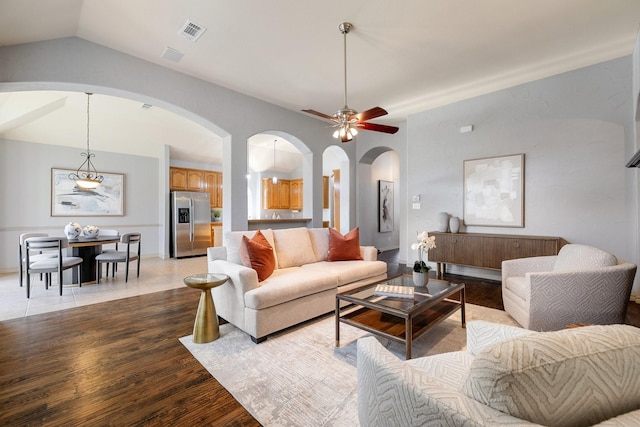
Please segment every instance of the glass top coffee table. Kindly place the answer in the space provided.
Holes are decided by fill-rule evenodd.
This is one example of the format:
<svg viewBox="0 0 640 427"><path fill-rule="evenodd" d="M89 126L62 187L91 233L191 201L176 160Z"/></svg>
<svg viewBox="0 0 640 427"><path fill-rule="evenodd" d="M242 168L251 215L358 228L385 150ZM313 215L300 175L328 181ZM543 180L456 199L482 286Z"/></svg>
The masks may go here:
<svg viewBox="0 0 640 427"><path fill-rule="evenodd" d="M335 318L336 322L336 346L339 346L340 336L340 323L345 323L397 342L404 343L406 347L406 359L411 359L412 342L457 311L461 310L461 326L465 328L465 284L452 284L447 281L430 278L426 287L414 287L411 275L398 275L372 283L359 288L336 294ZM414 288L413 298L405 298L374 295L375 288L381 284L401 286L409 286ZM459 300L448 299L455 294L459 294Z"/></svg>

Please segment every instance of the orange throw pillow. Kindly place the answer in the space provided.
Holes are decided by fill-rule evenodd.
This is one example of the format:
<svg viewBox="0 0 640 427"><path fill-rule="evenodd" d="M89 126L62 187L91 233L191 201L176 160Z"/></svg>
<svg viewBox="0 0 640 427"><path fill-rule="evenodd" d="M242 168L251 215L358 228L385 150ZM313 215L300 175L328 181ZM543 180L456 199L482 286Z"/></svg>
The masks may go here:
<svg viewBox="0 0 640 427"><path fill-rule="evenodd" d="M252 268L257 272L259 281L262 281L268 278L273 272L275 268L275 258L272 247L264 235L258 230L252 239L248 239L245 235L242 239L247 250Z"/></svg>
<svg viewBox="0 0 640 427"><path fill-rule="evenodd" d="M363 260L360 253L359 232L359 227L356 227L344 236L339 232L333 228L329 228L329 246L328 261L355 260Z"/></svg>

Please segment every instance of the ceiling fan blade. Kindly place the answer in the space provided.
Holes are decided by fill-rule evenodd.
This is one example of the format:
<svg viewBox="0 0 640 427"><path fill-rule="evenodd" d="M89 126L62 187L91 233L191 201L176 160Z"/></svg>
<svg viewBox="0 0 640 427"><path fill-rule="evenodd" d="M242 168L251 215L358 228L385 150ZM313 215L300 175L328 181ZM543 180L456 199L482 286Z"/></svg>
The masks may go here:
<svg viewBox="0 0 640 427"><path fill-rule="evenodd" d="M359 113L355 115L355 118L357 118L358 122L361 122L369 120L375 118L383 116L388 114L388 112L382 108L380 107L375 107L368 110Z"/></svg>
<svg viewBox="0 0 640 427"><path fill-rule="evenodd" d="M400 129L397 127L365 122L361 122L356 125L364 130L367 130L392 134L394 134Z"/></svg>
<svg viewBox="0 0 640 427"><path fill-rule="evenodd" d="M309 109L305 109L307 110L302 110L303 112L317 116L322 117L322 118L334 121L336 121L336 119L332 116L313 110Z"/></svg>

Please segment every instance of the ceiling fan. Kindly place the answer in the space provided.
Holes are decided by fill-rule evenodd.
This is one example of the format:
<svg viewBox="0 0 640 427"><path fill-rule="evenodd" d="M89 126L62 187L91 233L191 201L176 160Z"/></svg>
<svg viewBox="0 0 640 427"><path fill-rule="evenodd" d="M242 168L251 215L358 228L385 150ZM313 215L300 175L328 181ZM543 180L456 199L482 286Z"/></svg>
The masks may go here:
<svg viewBox="0 0 640 427"><path fill-rule="evenodd" d="M358 133L358 129L367 130L392 134L396 133L400 129L397 127L366 122L368 120L387 115L387 111L380 107L375 107L360 113L355 110L348 107L347 102L347 47L346 36L353 27L351 23L347 22L343 22L338 27L344 38L344 107L338 110L332 115L328 115L314 110L308 109L301 111L311 114L333 121L338 129L334 132L333 137L339 139L344 143L352 140L354 136Z"/></svg>

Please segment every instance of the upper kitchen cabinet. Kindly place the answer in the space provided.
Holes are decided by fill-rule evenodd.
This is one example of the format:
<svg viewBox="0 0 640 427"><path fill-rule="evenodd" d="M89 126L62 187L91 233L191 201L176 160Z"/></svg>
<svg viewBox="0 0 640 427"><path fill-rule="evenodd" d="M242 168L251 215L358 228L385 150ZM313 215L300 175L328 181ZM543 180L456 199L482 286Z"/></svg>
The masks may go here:
<svg viewBox="0 0 640 427"><path fill-rule="evenodd" d="M294 179L290 181L290 209L295 210L301 210L303 207L303 179Z"/></svg>
<svg viewBox="0 0 640 427"><path fill-rule="evenodd" d="M204 170L174 167L170 167L170 191L189 191L210 192L210 202L211 208L222 208L222 172Z"/></svg>
<svg viewBox="0 0 640 427"><path fill-rule="evenodd" d="M222 196L223 192L222 181L222 173L213 171L205 171L204 175L205 175L206 188L210 195L210 200L211 208L222 208Z"/></svg>
<svg viewBox="0 0 640 427"><path fill-rule="evenodd" d="M262 178L262 209L290 209L290 180L279 179L275 185L271 178Z"/></svg>
<svg viewBox="0 0 640 427"><path fill-rule="evenodd" d="M204 178L204 171L200 170L184 168L170 167L170 190L181 191L205 191L206 189Z"/></svg>

